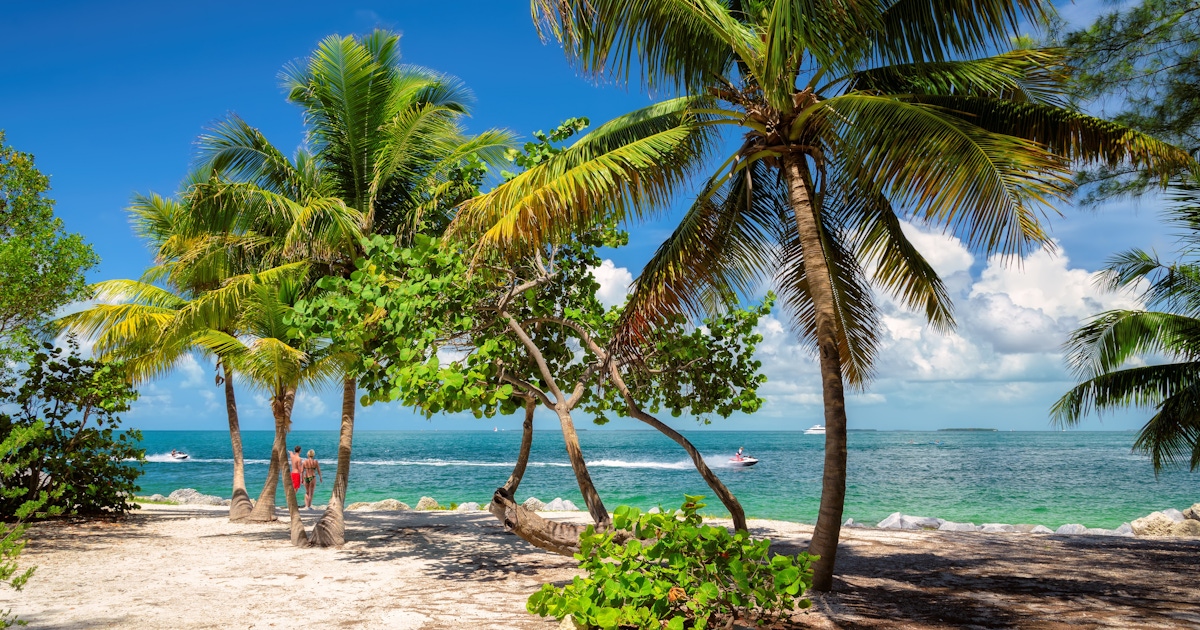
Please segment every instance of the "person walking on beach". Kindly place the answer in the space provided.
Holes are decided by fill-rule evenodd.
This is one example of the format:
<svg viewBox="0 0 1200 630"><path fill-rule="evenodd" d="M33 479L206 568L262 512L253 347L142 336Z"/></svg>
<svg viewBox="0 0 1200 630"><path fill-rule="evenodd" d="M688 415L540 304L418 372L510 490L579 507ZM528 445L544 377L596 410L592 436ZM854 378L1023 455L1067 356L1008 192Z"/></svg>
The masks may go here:
<svg viewBox="0 0 1200 630"><path fill-rule="evenodd" d="M298 490L301 484L301 479L302 461L300 455L301 447L297 445L289 455L291 475L294 490Z"/></svg>
<svg viewBox="0 0 1200 630"><path fill-rule="evenodd" d="M315 451L311 449L307 451L307 458L302 463L303 475L303 479L306 491L305 508L307 509L312 508L313 496L318 477L318 475L323 483L323 475L320 470L319 463L315 457Z"/></svg>

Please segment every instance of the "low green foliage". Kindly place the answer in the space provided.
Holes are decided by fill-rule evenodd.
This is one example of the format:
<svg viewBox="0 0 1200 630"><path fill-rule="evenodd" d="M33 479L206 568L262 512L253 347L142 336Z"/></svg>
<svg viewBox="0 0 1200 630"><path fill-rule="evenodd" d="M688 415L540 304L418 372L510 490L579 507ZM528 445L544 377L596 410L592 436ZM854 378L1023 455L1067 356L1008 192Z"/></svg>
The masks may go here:
<svg viewBox="0 0 1200 630"><path fill-rule="evenodd" d="M43 513L25 512L29 499L45 498L45 505L69 514L122 513L134 508L129 500L139 488L135 483L144 461L144 450L139 447L141 433L135 430L119 431L120 417L137 394L126 382L118 365L81 357L76 343L72 339L69 350L46 344L29 348L29 362L19 378L0 383L0 403L9 407L0 413L0 439L8 440L21 435L23 440L11 454L14 463L0 467L0 519L40 518Z"/></svg>
<svg viewBox="0 0 1200 630"><path fill-rule="evenodd" d="M747 532L730 533L726 528L704 525L698 511L705 506L699 496L687 496L679 513L645 513L627 506L618 507L613 518L614 531L599 533L590 526L580 538L579 568L587 573L560 589L548 583L528 599L527 610L534 614L562 619L570 614L577 624L590 628L701 629L736 618L770 621L784 618L793 610L811 605L803 596L812 583L810 564L816 557L803 553L793 556L769 555L769 539L752 539Z"/></svg>

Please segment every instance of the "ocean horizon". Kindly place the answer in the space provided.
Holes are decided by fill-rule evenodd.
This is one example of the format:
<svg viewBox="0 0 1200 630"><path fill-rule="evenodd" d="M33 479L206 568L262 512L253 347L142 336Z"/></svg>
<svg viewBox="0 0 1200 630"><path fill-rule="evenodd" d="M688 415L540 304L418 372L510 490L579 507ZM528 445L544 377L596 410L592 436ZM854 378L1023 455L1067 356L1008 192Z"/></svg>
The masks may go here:
<svg viewBox="0 0 1200 630"><path fill-rule="evenodd" d="M964 522L1027 523L1055 527L1068 523L1111 528L1166 507L1182 508L1200 500L1200 475L1175 467L1156 476L1147 457L1131 452L1131 431L961 431L850 430L845 518L872 524L895 512ZM508 479L519 448L521 431L442 430L377 430L356 432L347 502L395 498L413 506L421 496L431 496L443 505L473 501L486 504L495 488ZM710 466L738 498L749 517L811 523L817 519L825 437L796 431L708 431L685 431ZM641 508L678 506L686 493L708 496L706 514L727 515L680 446L655 431L597 429L580 433L581 445L595 484L608 510L623 504ZM227 431L143 431L147 462L139 482L143 496L185 488L229 498L233 456ZM536 430L528 469L516 496L520 502L531 495L547 502L559 496L584 506L558 430ZM315 503L327 502L336 463L337 431L294 431L287 444L315 450L326 479L317 488ZM256 498L265 479L273 431L243 431L248 491ZM740 446L762 461L752 468L734 468L727 461ZM172 448L190 454L188 461L169 457Z"/></svg>

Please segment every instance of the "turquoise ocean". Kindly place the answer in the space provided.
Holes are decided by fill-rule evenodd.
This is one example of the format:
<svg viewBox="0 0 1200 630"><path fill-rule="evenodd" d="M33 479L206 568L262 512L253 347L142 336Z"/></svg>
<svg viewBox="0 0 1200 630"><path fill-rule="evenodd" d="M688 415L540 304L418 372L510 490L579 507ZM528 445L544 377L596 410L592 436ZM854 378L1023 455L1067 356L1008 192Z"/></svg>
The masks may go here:
<svg viewBox="0 0 1200 630"><path fill-rule="evenodd" d="M1033 523L1055 527L1067 523L1110 528L1166 507L1184 508L1200 500L1200 474L1172 468L1156 477L1147 457L1129 451L1135 435L1129 432L951 432L850 431L846 517L872 524L894 512L968 522ZM494 489L508 478L520 445L520 431L427 431L363 431L355 434L348 501L355 502L395 498L412 505L422 496L432 496L443 504L473 501L486 505ZM824 437L796 432L734 432L700 431L687 434L720 478L731 488L750 517L814 523L818 512ZM646 509L657 505L678 506L685 493L709 496L707 514L725 514L680 447L655 431L581 431L581 444L594 481L609 511L624 503ZM143 444L148 457L140 483L143 496L187 487L228 499L232 468L231 447L227 431L145 431ZM558 496L583 505L558 431L536 431L528 470L517 494L518 501L534 495L545 502ZM336 462L336 431L296 432L289 435L289 446L315 449L326 479L317 489L316 503L326 503ZM254 430L243 434L248 489L253 498L260 492L266 473L273 433ZM724 464L739 446L762 461L752 468L731 468ZM189 460L175 461L168 454L173 448L190 454Z"/></svg>

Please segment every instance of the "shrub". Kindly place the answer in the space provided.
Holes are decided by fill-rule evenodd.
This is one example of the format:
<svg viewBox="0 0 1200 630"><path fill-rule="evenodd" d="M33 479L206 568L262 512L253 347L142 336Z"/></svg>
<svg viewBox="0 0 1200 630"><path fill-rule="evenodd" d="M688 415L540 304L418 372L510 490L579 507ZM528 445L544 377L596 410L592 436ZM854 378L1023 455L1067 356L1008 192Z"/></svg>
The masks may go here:
<svg viewBox="0 0 1200 630"><path fill-rule="evenodd" d="M744 530L732 535L726 528L704 525L697 511L705 506L699 496L687 496L679 513L650 514L624 505L615 509L612 532L598 533L590 526L580 537L579 568L586 573L560 589L548 583L528 598L527 611L540 616L552 616L560 620L570 614L578 625L589 628L702 629L737 618L776 621L793 611L811 604L802 596L811 585L813 556L803 553L793 556L778 555L768 558L770 539L753 539Z"/></svg>
<svg viewBox="0 0 1200 630"><path fill-rule="evenodd" d="M0 384L0 404L10 406L0 414L0 439L6 440L36 426L43 427L23 442L10 456L21 463L0 469L0 519L13 520L26 501L46 493L46 505L56 507L66 514L124 513L134 507L130 500L139 489L135 482L140 473L145 451L138 446L142 435L136 430L119 431L119 416L137 396L120 374L119 366L80 357L77 344L71 339L69 351L47 344L31 350L29 362L19 378Z"/></svg>

